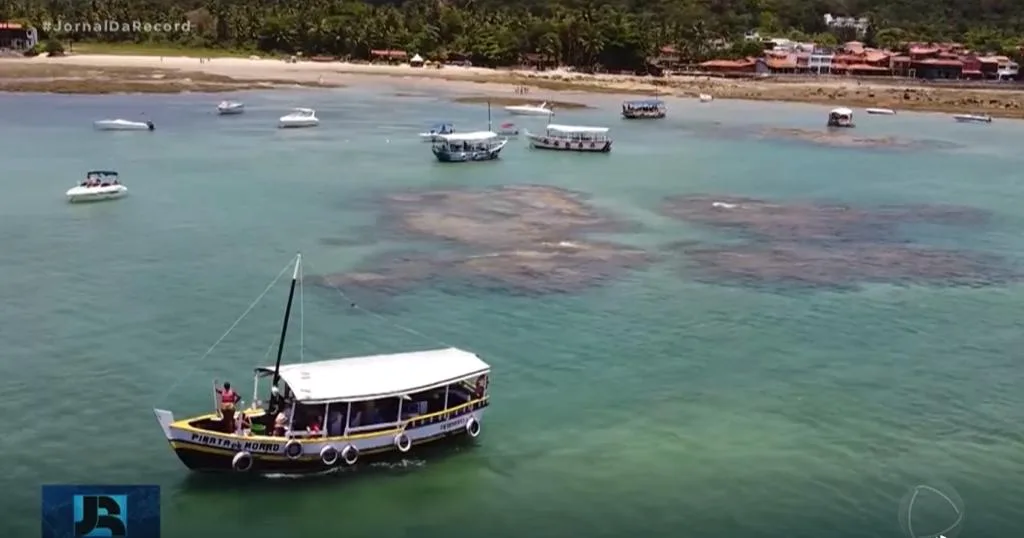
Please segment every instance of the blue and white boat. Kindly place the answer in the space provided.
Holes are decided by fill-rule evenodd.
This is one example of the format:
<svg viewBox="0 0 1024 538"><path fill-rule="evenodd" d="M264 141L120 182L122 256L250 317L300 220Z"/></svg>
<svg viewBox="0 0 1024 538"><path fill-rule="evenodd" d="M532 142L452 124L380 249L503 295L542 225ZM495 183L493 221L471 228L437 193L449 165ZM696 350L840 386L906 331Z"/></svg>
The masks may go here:
<svg viewBox="0 0 1024 538"><path fill-rule="evenodd" d="M437 159L442 162L459 162L488 161L497 159L500 152L508 142L508 138L502 137L491 131L476 131L478 132L456 133L439 135L440 140L434 143L432 150Z"/></svg>
<svg viewBox="0 0 1024 538"><path fill-rule="evenodd" d="M421 140L427 142L437 142L441 140L440 136L454 133L455 129L451 123L442 123L434 125L428 132L419 133Z"/></svg>

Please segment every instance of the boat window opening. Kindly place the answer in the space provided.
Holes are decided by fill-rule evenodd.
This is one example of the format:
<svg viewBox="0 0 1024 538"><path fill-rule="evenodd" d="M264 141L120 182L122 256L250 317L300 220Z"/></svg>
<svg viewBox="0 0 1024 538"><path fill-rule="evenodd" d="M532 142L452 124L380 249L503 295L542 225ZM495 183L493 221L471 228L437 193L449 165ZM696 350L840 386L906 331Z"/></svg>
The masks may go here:
<svg viewBox="0 0 1024 538"><path fill-rule="evenodd" d="M352 413L349 425L348 432L366 433L375 431L391 429L401 423L400 414L401 398L395 397L379 399L352 403Z"/></svg>
<svg viewBox="0 0 1024 538"><path fill-rule="evenodd" d="M293 422L290 428L290 437L316 437L323 436L326 425L326 418L328 415L328 404L309 404L295 403L293 410Z"/></svg>

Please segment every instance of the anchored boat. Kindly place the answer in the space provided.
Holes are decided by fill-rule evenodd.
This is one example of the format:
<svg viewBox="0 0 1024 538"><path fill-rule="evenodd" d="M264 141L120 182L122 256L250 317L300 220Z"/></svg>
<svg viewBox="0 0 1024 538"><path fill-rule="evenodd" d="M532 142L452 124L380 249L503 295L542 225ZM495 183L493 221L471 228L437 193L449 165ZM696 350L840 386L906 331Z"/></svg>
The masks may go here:
<svg viewBox="0 0 1024 538"><path fill-rule="evenodd" d="M667 111L665 103L658 99L649 99L651 100L631 101L627 101L622 104L622 116L626 119L661 119L666 117Z"/></svg>
<svg viewBox="0 0 1024 538"><path fill-rule="evenodd" d="M282 364L282 355L297 281L301 285L301 256L296 258L275 365L255 367L253 402L257 402L261 381L270 378L269 405L264 408L256 404L239 412L234 409L237 399L222 399L223 407L216 412L177 420L170 410L154 409L160 427L179 459L193 471L271 474L304 474L325 472L343 466L354 466L371 456L393 453L403 454L415 450L416 446L448 437L464 435L473 438L480 435L483 412L489 404L488 379L491 367L471 352L452 348Z"/></svg>
<svg viewBox="0 0 1024 538"><path fill-rule="evenodd" d="M244 104L236 101L223 101L218 104L217 110L219 115L236 115L244 113Z"/></svg>
<svg viewBox="0 0 1024 538"><path fill-rule="evenodd" d="M833 109L829 114L827 123L827 127L848 128L854 127L853 118L853 111L848 108L842 107Z"/></svg>
<svg viewBox="0 0 1024 538"><path fill-rule="evenodd" d="M984 114L957 114L959 115L954 115L954 119L958 122L967 123L990 123L993 121L991 116Z"/></svg>
<svg viewBox="0 0 1024 538"><path fill-rule="evenodd" d="M597 152L606 153L611 151L612 141L608 134L609 129L605 127L577 126L548 124L544 134L525 133L532 148L541 149L586 152Z"/></svg>
<svg viewBox="0 0 1024 538"><path fill-rule="evenodd" d="M65 192L69 202L74 203L102 201L120 198L127 194L127 188L119 182L118 172L97 170L88 172L85 180L78 185Z"/></svg>
<svg viewBox="0 0 1024 538"><path fill-rule="evenodd" d="M94 122L94 128L98 130L109 131L152 131L156 129L153 121L139 122L122 119L114 119L112 120L99 120Z"/></svg>
<svg viewBox="0 0 1024 538"><path fill-rule="evenodd" d="M514 115L537 116L544 116L549 117L553 115L554 111L549 107L547 101L538 105L512 105L504 107L507 112Z"/></svg>
<svg viewBox="0 0 1024 538"><path fill-rule="evenodd" d="M462 162L485 161L497 159L502 149L507 145L508 139L500 136L496 133L491 131L477 131L479 132L455 133L440 136L440 140L432 146L432 152L440 162Z"/></svg>
<svg viewBox="0 0 1024 538"><path fill-rule="evenodd" d="M427 142L437 142L441 140L443 135L451 134L455 132L453 124L449 123L439 123L431 127L429 131L419 133L421 140Z"/></svg>
<svg viewBox="0 0 1024 538"><path fill-rule="evenodd" d="M279 118L279 128L299 128L314 127L319 125L319 121L314 110L309 108L295 108L292 112Z"/></svg>

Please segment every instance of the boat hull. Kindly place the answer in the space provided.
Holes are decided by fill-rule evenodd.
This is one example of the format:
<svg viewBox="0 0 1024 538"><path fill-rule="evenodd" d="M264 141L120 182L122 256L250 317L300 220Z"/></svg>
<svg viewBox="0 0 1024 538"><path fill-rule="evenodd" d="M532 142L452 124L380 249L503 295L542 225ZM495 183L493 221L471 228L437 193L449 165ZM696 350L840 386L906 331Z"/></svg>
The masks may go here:
<svg viewBox="0 0 1024 538"><path fill-rule="evenodd" d="M506 108L505 111L512 115L525 116L535 116L546 117L550 116L554 113L550 110L532 109L510 108Z"/></svg>
<svg viewBox="0 0 1024 538"><path fill-rule="evenodd" d="M991 123L992 119L989 117L965 116L954 116L954 118L957 122L966 123Z"/></svg>
<svg viewBox="0 0 1024 538"><path fill-rule="evenodd" d="M573 141L533 135L529 135L530 146L537 149L561 151L604 153L610 152L612 147L612 141L610 140L595 142L575 142Z"/></svg>
<svg viewBox="0 0 1024 538"><path fill-rule="evenodd" d="M238 115L244 113L244 107L232 107L230 108L218 108L218 115Z"/></svg>
<svg viewBox="0 0 1024 538"><path fill-rule="evenodd" d="M499 158L501 150L507 145L507 138L497 145L488 149L464 151L453 151L441 145L432 147L432 151L438 161L446 163L479 162L495 160Z"/></svg>
<svg viewBox="0 0 1024 538"><path fill-rule="evenodd" d="M319 125L319 121L296 121L283 121L279 122L279 128L285 129L288 128L306 128L315 127Z"/></svg>
<svg viewBox="0 0 1024 538"><path fill-rule="evenodd" d="M66 197L70 203L79 203L96 202L116 199L124 197L127 193L127 189L122 186L121 188L99 188L95 189L81 188L73 188L66 193Z"/></svg>
<svg viewBox="0 0 1024 538"><path fill-rule="evenodd" d="M868 108L865 113L872 115L896 115L895 111L890 109L874 108Z"/></svg>
<svg viewBox="0 0 1024 538"><path fill-rule="evenodd" d="M149 124L138 122L123 122L121 123L109 121L98 121L93 123L96 130L107 131L150 131L152 130Z"/></svg>
<svg viewBox="0 0 1024 538"><path fill-rule="evenodd" d="M383 432L317 439L295 439L302 447L302 452L293 457L287 457L285 447L289 440L283 437L254 436L244 437L200 430L189 426L186 421L168 424L161 424L172 448L179 459L189 470L202 473L226 473L255 475L278 474L302 475L322 473L345 467L356 466L393 457L419 454L426 445L453 438L471 438L468 425L471 419L479 426L489 401L485 398L464 405L450 411L408 421L403 428L391 429ZM252 456L252 466L246 471L235 470L235 458L243 450ZM358 451L358 457L352 465L347 464L340 454L349 445ZM395 437L404 433L411 443L407 454L398 450ZM330 445L339 454L333 463L324 460L320 452ZM157 410L158 420L164 412L169 416L169 412ZM479 435L483 428L476 430Z"/></svg>

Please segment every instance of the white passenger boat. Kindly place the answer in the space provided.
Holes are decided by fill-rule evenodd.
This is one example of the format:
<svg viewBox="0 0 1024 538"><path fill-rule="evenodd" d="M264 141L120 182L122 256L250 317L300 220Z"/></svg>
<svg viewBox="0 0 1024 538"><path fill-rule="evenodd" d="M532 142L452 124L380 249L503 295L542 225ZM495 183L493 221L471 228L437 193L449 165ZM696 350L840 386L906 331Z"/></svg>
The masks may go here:
<svg viewBox="0 0 1024 538"><path fill-rule="evenodd" d="M441 140L443 135L451 134L456 131L451 123L441 123L439 124L434 124L429 131L420 133L419 135L421 139L426 142L437 142Z"/></svg>
<svg viewBox="0 0 1024 538"><path fill-rule="evenodd" d="M139 122L122 119L115 119L111 120L99 120L94 122L94 129L106 131L152 131L156 128L152 121Z"/></svg>
<svg viewBox="0 0 1024 538"><path fill-rule="evenodd" d="M853 111L848 108L842 107L833 109L829 114L827 124L828 127L844 128L850 128L854 127L853 118Z"/></svg>
<svg viewBox="0 0 1024 538"><path fill-rule="evenodd" d="M244 113L244 104L236 101L223 101L218 104L217 110L219 115L235 115Z"/></svg>
<svg viewBox="0 0 1024 538"><path fill-rule="evenodd" d="M98 170L88 172L84 181L68 190L66 194L68 201L72 203L93 202L121 198L127 194L127 188L119 182L118 172Z"/></svg>
<svg viewBox="0 0 1024 538"><path fill-rule="evenodd" d="M439 161L452 163L457 162L466 162L487 161L497 159L501 151L507 143L508 139L500 136L496 133L491 131L477 131L479 132L453 133L440 136L440 140L432 146L432 152Z"/></svg>
<svg viewBox="0 0 1024 538"><path fill-rule="evenodd" d="M606 153L611 151L612 140L608 135L609 128L604 127L578 126L549 124L544 134L525 133L532 148L543 149L586 152L597 152Z"/></svg>
<svg viewBox="0 0 1024 538"><path fill-rule="evenodd" d="M506 111L514 115L535 116L552 116L554 112L545 101L539 105L514 105L504 107Z"/></svg>
<svg viewBox="0 0 1024 538"><path fill-rule="evenodd" d="M953 116L957 122L972 123L990 123L993 121L992 117L986 114L958 114Z"/></svg>
<svg viewBox="0 0 1024 538"><path fill-rule="evenodd" d="M875 115L895 115L896 111L886 108L869 108L865 109L866 114Z"/></svg>
<svg viewBox="0 0 1024 538"><path fill-rule="evenodd" d="M699 94L699 101L703 103L707 103L713 101L713 96L709 94L708 94L703 93Z"/></svg>
<svg viewBox="0 0 1024 538"><path fill-rule="evenodd" d="M661 119L666 117L667 113L666 105L663 101L656 99L632 101L624 102L622 106L622 116L626 119Z"/></svg>
<svg viewBox="0 0 1024 538"><path fill-rule="evenodd" d="M279 128L294 128L313 127L319 125L319 121L314 110L309 108L295 108L292 112L279 118Z"/></svg>
<svg viewBox="0 0 1024 538"><path fill-rule="evenodd" d="M255 367L253 403L260 395L260 381L270 378L269 405L245 407L227 383L219 393L218 412L177 419L170 410L153 409L160 427L179 459L191 470L203 472L226 472L268 474L311 474L359 464L382 455L415 452L419 445L454 436L479 437L483 414L489 403L488 378L491 367L472 352L452 348L282 364L282 352L297 281L301 284L300 258L296 259L275 365Z"/></svg>

